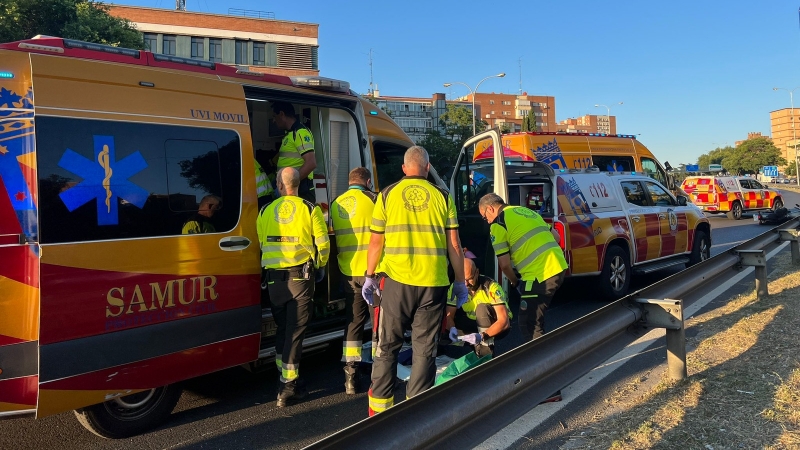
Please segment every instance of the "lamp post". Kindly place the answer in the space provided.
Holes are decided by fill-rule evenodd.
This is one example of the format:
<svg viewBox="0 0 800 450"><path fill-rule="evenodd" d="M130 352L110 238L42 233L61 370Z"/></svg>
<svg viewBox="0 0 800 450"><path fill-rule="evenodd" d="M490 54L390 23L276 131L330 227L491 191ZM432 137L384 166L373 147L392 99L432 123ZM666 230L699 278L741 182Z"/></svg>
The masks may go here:
<svg viewBox="0 0 800 450"><path fill-rule="evenodd" d="M475 96L477 92L480 85L485 81L490 78L501 78L505 77L506 73L499 73L499 74L488 76L482 79L476 86L474 91L470 86L463 82L458 82L444 83L443 87L449 87L454 84L459 84L465 86L470 92L472 99L472 121L473 135L477 134L476 131L476 127Z"/></svg>
<svg viewBox="0 0 800 450"><path fill-rule="evenodd" d="M611 130L610 119L610 109L608 106L601 104L596 104L593 106L598 107L605 107L607 110L607 119L609 128L608 130L609 134L611 134L610 132ZM623 102L622 102L617 103L622 106Z"/></svg>
<svg viewBox="0 0 800 450"><path fill-rule="evenodd" d="M800 186L800 166L798 160L798 154L796 138L796 131L794 117L793 96L793 92L798 89L800 89L800 86L790 90L785 88L774 87L773 89L774 91L783 90L789 92L790 96L791 114L791 122L793 137L792 143L795 151L795 160L796 178L798 186Z"/></svg>

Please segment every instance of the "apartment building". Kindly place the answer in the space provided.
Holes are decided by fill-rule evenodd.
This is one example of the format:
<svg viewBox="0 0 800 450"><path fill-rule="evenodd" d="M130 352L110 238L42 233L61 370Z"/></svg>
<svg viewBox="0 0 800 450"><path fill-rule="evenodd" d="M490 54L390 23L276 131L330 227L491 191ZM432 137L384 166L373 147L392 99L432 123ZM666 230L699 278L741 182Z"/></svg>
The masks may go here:
<svg viewBox="0 0 800 450"><path fill-rule="evenodd" d="M252 71L291 76L296 75L318 76L318 24L276 20L272 13L229 8L229 15L133 6L109 5L111 15L129 20L143 33L147 49L155 53L242 66Z"/></svg>
<svg viewBox="0 0 800 450"><path fill-rule="evenodd" d="M776 147L780 149L783 157L789 162L794 162L798 154L796 148L799 143L798 138L800 135L800 130L794 127L800 127L800 110L788 108L783 109L770 112L770 117L772 140Z"/></svg>
<svg viewBox="0 0 800 450"><path fill-rule="evenodd" d="M370 96L379 108L387 112L392 118L406 133L414 142L419 142L429 130L445 132L440 123L440 117L446 112L448 104L455 104L466 108L471 111L472 107L471 102L446 100L444 93L435 93L429 98L386 96L381 96L379 90L374 90Z"/></svg>
<svg viewBox="0 0 800 450"><path fill-rule="evenodd" d="M569 118L562 121L558 122L555 131L573 133L590 133L617 134L616 120L616 116L596 115L585 115L577 118Z"/></svg>
<svg viewBox="0 0 800 450"><path fill-rule="evenodd" d="M497 127L514 132L522 131L523 118L532 113L536 118L537 131L556 131L556 121L555 98L551 96L541 96L529 95L525 91L521 95L497 93L475 93L475 101L477 114L483 121L487 122L490 128ZM472 94L459 98L460 101L472 102Z"/></svg>
<svg viewBox="0 0 800 450"><path fill-rule="evenodd" d="M768 136L764 136L761 132L748 132L747 138L743 140L735 141L734 146L737 147L743 143L749 140L760 138L765 138L771 141L773 140Z"/></svg>

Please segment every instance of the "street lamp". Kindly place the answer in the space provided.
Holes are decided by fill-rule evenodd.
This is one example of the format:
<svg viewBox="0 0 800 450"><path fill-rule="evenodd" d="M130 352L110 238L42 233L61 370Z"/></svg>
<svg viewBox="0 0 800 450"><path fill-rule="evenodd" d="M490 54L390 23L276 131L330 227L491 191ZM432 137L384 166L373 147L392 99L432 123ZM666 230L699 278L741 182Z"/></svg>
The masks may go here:
<svg viewBox="0 0 800 450"><path fill-rule="evenodd" d="M800 163L798 163L798 154L796 138L796 130L794 120L793 93L795 90L800 89L800 87L797 87L791 90L784 88L774 87L773 89L774 91L783 90L789 92L790 96L791 112L791 123L793 135L793 142L792 142L795 152L796 173L795 177L796 177L798 186L800 186Z"/></svg>
<svg viewBox="0 0 800 450"><path fill-rule="evenodd" d="M598 107L605 107L607 110L607 118L609 130L608 128L609 135L611 130L610 119L610 109L608 106L601 104L596 104L593 106ZM617 103L622 106L623 102L622 102Z"/></svg>
<svg viewBox="0 0 800 450"><path fill-rule="evenodd" d="M477 92L480 85L485 81L490 78L501 78L505 77L506 73L499 73L499 74L488 76L482 79L476 86L474 90L468 85L466 83L460 82L444 83L443 87L449 87L454 84L459 84L465 86L470 92L472 99L472 115L473 135L478 134L476 133L475 100L475 95Z"/></svg>

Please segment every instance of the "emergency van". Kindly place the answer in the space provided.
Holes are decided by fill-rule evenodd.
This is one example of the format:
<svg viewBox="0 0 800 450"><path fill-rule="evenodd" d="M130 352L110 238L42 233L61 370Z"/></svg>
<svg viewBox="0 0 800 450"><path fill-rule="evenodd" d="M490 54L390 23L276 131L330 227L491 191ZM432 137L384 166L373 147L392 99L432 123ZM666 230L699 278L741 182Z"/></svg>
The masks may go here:
<svg viewBox="0 0 800 450"><path fill-rule="evenodd" d="M601 172L639 172L650 176L669 188L675 195L682 195L668 170L669 163L665 169L648 148L638 141L635 135L611 135L594 133L540 132L520 132L501 135L505 160L538 161L550 165L554 170L567 169L585 169L595 165ZM475 161L491 159L494 151L491 141L485 140L478 143L474 156Z"/></svg>
<svg viewBox="0 0 800 450"><path fill-rule="evenodd" d="M744 213L768 210L779 210L784 204L780 191L770 188L753 178L742 176L689 176L682 183L681 188L690 195L693 202L704 211L713 214L726 214L730 220L740 220ZM757 215L754 220L758 221Z"/></svg>
<svg viewBox="0 0 800 450"><path fill-rule="evenodd" d="M81 423L98 435L117 438L133 435L163 422L181 396L178 381L274 356L274 326L267 297L262 299L260 249L256 231L257 206L254 151L278 148L284 133L271 122L271 102L292 102L302 123L311 130L315 143L317 196L323 206L348 188L348 171L357 166L372 168L376 188L400 179L402 154L413 142L385 113L350 91L348 82L318 77L290 77L244 71L226 65L57 38L43 37L0 45L0 417L35 414L38 418L74 409ZM317 284L314 317L303 345L314 348L342 336L345 319L335 256L324 280ZM215 232L182 235L182 225L196 214L201 200L210 194L221 200L221 208L209 219ZM433 171L431 181L444 185Z"/></svg>
<svg viewBox="0 0 800 450"><path fill-rule="evenodd" d="M652 272L676 265L690 266L710 258L711 234L709 222L700 209L686 201L684 197L675 197L660 181L635 171L601 171L598 167L554 169L548 162L505 159L505 151L493 152L492 158L473 158L466 146L461 152L450 186L458 212L462 244L476 254L476 261L483 273L496 274L493 249L489 242L489 226L480 215L477 202L487 193L494 193L505 199L508 204L526 206L538 212L559 234L561 247L569 264L567 275L571 277L597 276L599 292L607 299L619 298L627 293L632 275ZM471 138L467 145L486 139L501 140L496 129Z"/></svg>

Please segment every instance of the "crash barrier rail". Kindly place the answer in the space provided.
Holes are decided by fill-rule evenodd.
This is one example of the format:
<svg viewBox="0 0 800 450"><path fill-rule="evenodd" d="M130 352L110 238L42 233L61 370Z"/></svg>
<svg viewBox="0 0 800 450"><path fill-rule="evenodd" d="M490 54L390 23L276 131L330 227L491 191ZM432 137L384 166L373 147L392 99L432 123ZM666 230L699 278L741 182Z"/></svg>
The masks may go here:
<svg viewBox="0 0 800 450"><path fill-rule="evenodd" d="M727 251L627 296L506 353L459 376L454 379L398 404L382 413L357 423L307 447L311 449L368 448L394 449L427 448L443 446L447 448L470 448L487 439L526 413L557 390L569 385L602 363L653 328L660 327L667 329L668 370L671 377L678 379L686 377L686 358L683 311L688 305L679 300L694 292L726 285L733 276L751 264L764 269L755 275L766 296L766 254L786 241L791 242L794 264L800 264L797 235L800 219L793 219Z"/></svg>

